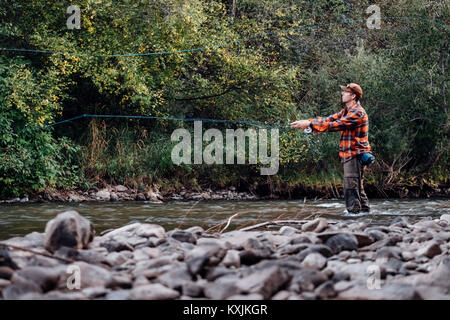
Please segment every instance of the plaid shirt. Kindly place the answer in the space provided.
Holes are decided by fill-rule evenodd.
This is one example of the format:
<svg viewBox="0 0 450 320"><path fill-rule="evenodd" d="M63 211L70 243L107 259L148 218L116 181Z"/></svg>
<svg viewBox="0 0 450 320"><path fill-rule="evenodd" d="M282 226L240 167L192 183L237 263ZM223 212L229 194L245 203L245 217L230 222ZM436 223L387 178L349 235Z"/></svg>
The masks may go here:
<svg viewBox="0 0 450 320"><path fill-rule="evenodd" d="M346 107L339 112L324 119L321 116L313 119L308 119L311 123L312 131L323 132L329 131L327 132L341 131L339 154L342 164L360 154L370 152L371 148L368 139L369 122L367 113L358 102L349 107Z"/></svg>

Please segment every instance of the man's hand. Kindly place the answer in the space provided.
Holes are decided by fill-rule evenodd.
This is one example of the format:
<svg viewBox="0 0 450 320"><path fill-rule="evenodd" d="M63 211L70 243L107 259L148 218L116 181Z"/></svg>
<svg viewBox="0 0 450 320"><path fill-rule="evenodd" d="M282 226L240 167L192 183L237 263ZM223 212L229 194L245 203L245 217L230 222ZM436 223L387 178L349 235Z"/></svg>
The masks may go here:
<svg viewBox="0 0 450 320"><path fill-rule="evenodd" d="M296 121L292 123L291 124L291 128L305 129L309 127L310 125L310 121L308 120L298 120L300 121Z"/></svg>

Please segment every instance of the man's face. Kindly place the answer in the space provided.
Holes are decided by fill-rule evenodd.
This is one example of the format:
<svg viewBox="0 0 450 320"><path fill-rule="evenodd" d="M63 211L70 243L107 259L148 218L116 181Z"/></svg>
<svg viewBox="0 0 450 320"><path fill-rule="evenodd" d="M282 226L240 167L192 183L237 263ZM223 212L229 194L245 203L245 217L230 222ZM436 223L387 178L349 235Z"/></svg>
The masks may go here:
<svg viewBox="0 0 450 320"><path fill-rule="evenodd" d="M354 100L355 94L347 91L342 91L341 94L342 98L342 102L345 103L346 103L352 100L353 98Z"/></svg>

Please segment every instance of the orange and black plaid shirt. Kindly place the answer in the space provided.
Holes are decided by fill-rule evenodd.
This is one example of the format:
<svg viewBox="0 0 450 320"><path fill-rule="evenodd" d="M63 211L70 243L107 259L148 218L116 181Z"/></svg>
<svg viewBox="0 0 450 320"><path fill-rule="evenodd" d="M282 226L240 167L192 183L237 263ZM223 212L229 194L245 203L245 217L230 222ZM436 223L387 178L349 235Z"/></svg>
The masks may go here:
<svg viewBox="0 0 450 320"><path fill-rule="evenodd" d="M343 110L324 119L321 116L313 119L308 119L312 124L312 130L319 132L330 132L341 131L341 134L339 150L339 157L343 163L355 157L360 154L370 152L371 148L368 139L369 122L367 113L358 102L349 107L345 107Z"/></svg>

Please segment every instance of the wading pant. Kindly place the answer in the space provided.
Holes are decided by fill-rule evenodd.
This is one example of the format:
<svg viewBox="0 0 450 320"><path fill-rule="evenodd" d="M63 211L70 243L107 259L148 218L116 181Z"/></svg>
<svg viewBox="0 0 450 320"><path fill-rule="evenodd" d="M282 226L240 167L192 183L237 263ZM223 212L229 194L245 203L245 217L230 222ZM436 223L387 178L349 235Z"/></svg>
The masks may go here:
<svg viewBox="0 0 450 320"><path fill-rule="evenodd" d="M360 164L359 160L357 158L353 158L343 164L344 168L344 194L346 205L347 211L350 213L358 213L361 211L366 212L370 212L369 201L365 192L363 188L363 184L364 166Z"/></svg>

